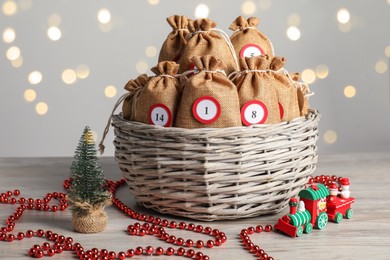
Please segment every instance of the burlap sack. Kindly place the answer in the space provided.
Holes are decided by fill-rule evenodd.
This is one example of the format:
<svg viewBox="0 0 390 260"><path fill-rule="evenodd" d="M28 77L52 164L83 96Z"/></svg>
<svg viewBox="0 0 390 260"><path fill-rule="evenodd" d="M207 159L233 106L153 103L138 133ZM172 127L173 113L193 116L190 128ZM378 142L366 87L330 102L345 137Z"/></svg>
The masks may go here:
<svg viewBox="0 0 390 260"><path fill-rule="evenodd" d="M175 126L185 128L221 128L226 127L241 126L238 94L236 86L228 79L223 71L225 67L224 62L210 55L201 57L197 56L191 60L200 72L189 78L184 87L182 96L179 107ZM210 114L207 106L202 105L204 100L213 100L214 104L210 106ZM218 103L220 107L218 110ZM213 111L216 106L217 108Z"/></svg>
<svg viewBox="0 0 390 260"><path fill-rule="evenodd" d="M186 37L189 32L188 27L188 23L189 19L184 16L175 15L169 17L166 19L169 24L173 30L169 33L160 50L159 59L158 57L158 62L165 61L173 61L178 62L183 48L187 43Z"/></svg>
<svg viewBox="0 0 390 260"><path fill-rule="evenodd" d="M198 19L190 22L189 25L190 34L187 36L188 40L187 45L184 46L183 51L181 55L179 73L195 68L191 59L195 56L204 56L209 55L214 57L223 61L226 66L225 71L227 75L234 71L238 70L237 58L228 36L223 31L216 28L216 23L213 21L206 18L202 19Z"/></svg>
<svg viewBox="0 0 390 260"><path fill-rule="evenodd" d="M72 214L72 222L74 231L81 233L95 233L99 232L104 231L108 223L108 218L106 213L103 208L98 208L94 210L87 213L89 214L81 214L74 212Z"/></svg>
<svg viewBox="0 0 390 260"><path fill-rule="evenodd" d="M295 118L300 116L300 111L298 101L297 93L297 89L292 79L286 71L282 69L284 65L286 60L283 58L277 57L273 57L270 65L270 69L274 71L273 75L274 79L274 86L276 90L278 97L279 107L281 111L281 121L288 121Z"/></svg>
<svg viewBox="0 0 390 260"><path fill-rule="evenodd" d="M247 21L244 17L240 16L230 25L229 29L233 30L234 32L230 39L234 47L237 57L243 57L256 56L260 55L265 54L271 57L274 53L273 47L271 42L266 35L265 35L256 28L259 23L259 19L255 17L250 17Z"/></svg>
<svg viewBox="0 0 390 260"><path fill-rule="evenodd" d="M241 114L241 119L244 125L261 124L272 124L281 122L277 93L273 83L274 79L272 74L269 70L270 62L268 55L260 55L262 56L248 57L241 57L239 60L240 68L242 69L238 75L239 75L234 81L238 89L238 94L240 102ZM251 103L252 107L248 107Z"/></svg>
<svg viewBox="0 0 390 260"><path fill-rule="evenodd" d="M291 76L291 77L297 87L297 94L299 107L301 116L305 116L308 114L309 104L309 98L310 90L308 84L301 82L299 82L300 74L298 73L293 73L289 75Z"/></svg>
<svg viewBox="0 0 390 260"><path fill-rule="evenodd" d="M149 79L149 77L145 74L141 74L134 80L129 80L125 86L124 88L128 91L130 92L123 102L122 109L123 118L132 121L134 121L135 115L134 111L135 109L135 101L134 103L135 98L134 98L141 89L141 88L145 86Z"/></svg>
<svg viewBox="0 0 390 260"><path fill-rule="evenodd" d="M139 95L136 99L135 121L151 124L159 125L167 127L173 125L177 107L181 94L181 89L179 80L175 77L177 73L179 65L172 61L163 61L151 69L156 75L150 79L146 85L141 91ZM159 112L153 111L157 107L164 110Z"/></svg>

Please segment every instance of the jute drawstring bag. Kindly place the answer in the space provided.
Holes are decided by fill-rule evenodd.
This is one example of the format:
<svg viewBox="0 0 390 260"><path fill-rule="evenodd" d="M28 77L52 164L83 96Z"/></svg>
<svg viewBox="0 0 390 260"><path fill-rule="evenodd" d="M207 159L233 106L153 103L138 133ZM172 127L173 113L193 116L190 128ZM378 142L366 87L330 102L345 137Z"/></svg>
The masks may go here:
<svg viewBox="0 0 390 260"><path fill-rule="evenodd" d="M123 118L132 121L134 121L135 117L135 101L134 103L135 98L141 89L145 86L149 79L149 77L145 74L140 74L136 79L128 81L124 88L128 91L129 91L129 95L124 99L122 107L122 112Z"/></svg>
<svg viewBox="0 0 390 260"><path fill-rule="evenodd" d="M227 77L224 71L225 65L223 61L212 56L208 55L206 56L196 56L191 60L195 65L198 71L186 81L183 91L183 94L179 106L175 126L185 128L220 128L237 126L241 126L238 93L235 85ZM183 74L193 73L189 71Z"/></svg>
<svg viewBox="0 0 390 260"><path fill-rule="evenodd" d="M244 125L261 124L272 124L281 122L277 93L274 84L273 72L269 71L270 61L268 55L260 55L262 56L248 57L241 57L239 60L241 70L238 74L234 81L237 87L241 111L241 119Z"/></svg>
<svg viewBox="0 0 390 260"><path fill-rule="evenodd" d="M111 204L111 198L107 192L108 198L97 203L92 204L88 201L84 201L79 198L71 196L69 197L69 201L72 206L72 222L73 228L76 232L85 233L95 233L103 231L106 227L108 223L108 219L107 215L105 211L105 207Z"/></svg>
<svg viewBox="0 0 390 260"><path fill-rule="evenodd" d="M273 46L271 42L268 37L258 30L257 26L259 23L259 19L255 17L251 17L246 20L244 17L240 16L230 25L229 29L234 31L230 38L231 42L234 47L237 57L245 57L256 56L260 55L265 54L271 57L274 55L274 51Z"/></svg>
<svg viewBox="0 0 390 260"><path fill-rule="evenodd" d="M204 56L209 55L214 57L223 61L226 66L225 71L227 75L234 71L238 71L238 61L228 36L221 30L216 28L216 23L209 19L205 18L203 19L199 19L189 22L189 28L190 32L187 36L188 41L184 47L180 59L180 64L179 73L195 68L192 59L195 56Z"/></svg>
<svg viewBox="0 0 390 260"><path fill-rule="evenodd" d="M172 61L163 61L151 69L156 75L150 79L144 88L140 92L135 101L136 102L135 107L136 107L135 114L135 121L162 126L168 127L173 125L177 107L181 94L181 87L178 78L176 77L179 65Z"/></svg>
<svg viewBox="0 0 390 260"><path fill-rule="evenodd" d="M158 62L165 61L173 61L178 62L183 48L187 43L186 37L189 32L188 25L189 19L185 16L174 15L169 17L166 19L169 24L172 28L172 31L168 35L161 48L158 60Z"/></svg>
<svg viewBox="0 0 390 260"><path fill-rule="evenodd" d="M308 84L301 82L299 82L300 74L298 73L289 74L297 87L297 94L299 107L300 113L301 116L305 116L308 114L309 104L309 97L314 94L310 92L310 89Z"/></svg>
<svg viewBox="0 0 390 260"><path fill-rule="evenodd" d="M286 61L285 58L277 57L273 57L269 68L273 71L274 83L273 83L277 93L278 97L279 107L281 111L281 121L288 121L295 118L300 116L300 111L298 101L297 92L297 88L294 83L294 82L288 73L283 67Z"/></svg>

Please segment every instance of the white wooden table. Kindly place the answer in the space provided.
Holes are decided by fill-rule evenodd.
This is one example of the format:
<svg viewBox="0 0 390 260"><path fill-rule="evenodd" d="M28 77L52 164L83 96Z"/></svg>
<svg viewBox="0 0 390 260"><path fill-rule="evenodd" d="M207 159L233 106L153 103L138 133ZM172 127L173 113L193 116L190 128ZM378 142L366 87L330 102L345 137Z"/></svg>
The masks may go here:
<svg viewBox="0 0 390 260"><path fill-rule="evenodd" d="M336 175L350 178L351 184L351 196L356 198L353 218L349 220L344 219L340 224L330 222L324 230L315 230L310 234L305 234L301 237L293 239L275 232L250 235L253 242L263 248L276 259L390 259L390 204L389 200L390 180L390 152L367 154L349 154L326 156L320 155L316 175ZM129 236L126 231L128 225L136 221L126 217L114 207L110 206L106 209L109 216L109 225L104 232L96 234L80 234L72 231L70 211L48 213L28 210L16 224L15 232L41 228L72 237L86 248L104 248L118 252L139 246L153 245L165 248L171 246L152 236L138 237ZM41 198L49 192L58 191L63 192L62 181L69 177L69 169L73 158L0 158L0 193L10 190L19 189L24 197ZM210 256L211 259L255 259L254 255L248 253L243 247L239 238L240 230L249 226L272 224L276 223L277 219L287 213L288 209L276 215L231 221L220 221L208 223L189 220L185 221L217 228L227 234L228 241L220 247L216 247L212 249L204 248L201 251ZM46 241L40 237L11 242L0 242L0 259L28 259L27 250L34 244L41 244ZM116 195L127 205L137 211L178 221L184 220L171 216L164 216L137 206L135 201L126 188L121 188ZM117 180L123 177L113 157L102 157L100 161L105 172L106 178ZM4 226L6 218L14 211L16 205L0 204L0 226ZM194 240L203 239L208 240L206 235L173 230L172 234ZM74 255L68 252L54 256L54 259L74 259ZM155 256L148 256L147 259L180 259L179 257ZM146 256L138 256L133 259L142 259Z"/></svg>

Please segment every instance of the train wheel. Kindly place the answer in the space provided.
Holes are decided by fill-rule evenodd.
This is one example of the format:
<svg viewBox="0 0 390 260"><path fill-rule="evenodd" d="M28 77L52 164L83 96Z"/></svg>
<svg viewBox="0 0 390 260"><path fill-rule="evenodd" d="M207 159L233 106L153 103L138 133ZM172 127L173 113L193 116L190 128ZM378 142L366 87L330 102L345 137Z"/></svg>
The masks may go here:
<svg viewBox="0 0 390 260"><path fill-rule="evenodd" d="M303 234L303 230L302 226L298 226L300 227L297 227L297 232L296 236L299 237Z"/></svg>
<svg viewBox="0 0 390 260"><path fill-rule="evenodd" d="M337 212L335 216L334 222L335 221L336 223L340 223L342 220L343 219L343 215L339 212Z"/></svg>
<svg viewBox="0 0 390 260"><path fill-rule="evenodd" d="M316 223L316 227L321 230L325 228L328 222L328 215L324 212L322 212L317 218Z"/></svg>
<svg viewBox="0 0 390 260"><path fill-rule="evenodd" d="M306 223L305 230L304 232L308 234L312 232L313 228L313 225L309 222L307 225Z"/></svg>
<svg viewBox="0 0 390 260"><path fill-rule="evenodd" d="M352 218L353 214L353 210L352 209L348 209L346 213L346 218L348 219Z"/></svg>

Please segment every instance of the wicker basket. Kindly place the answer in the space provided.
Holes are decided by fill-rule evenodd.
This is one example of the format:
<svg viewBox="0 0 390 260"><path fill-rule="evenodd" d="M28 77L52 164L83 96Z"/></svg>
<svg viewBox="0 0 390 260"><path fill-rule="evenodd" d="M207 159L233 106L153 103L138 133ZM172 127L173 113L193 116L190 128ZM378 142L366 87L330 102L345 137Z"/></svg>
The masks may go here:
<svg viewBox="0 0 390 260"><path fill-rule="evenodd" d="M308 116L273 125L256 125L249 127L187 129L177 128L166 128L124 120L120 114L113 117L112 124L115 128L115 156L132 193L141 205L161 212L205 221L240 218L277 213L286 207L290 198L296 195L316 168L317 158L317 148L319 113L310 109Z"/></svg>

